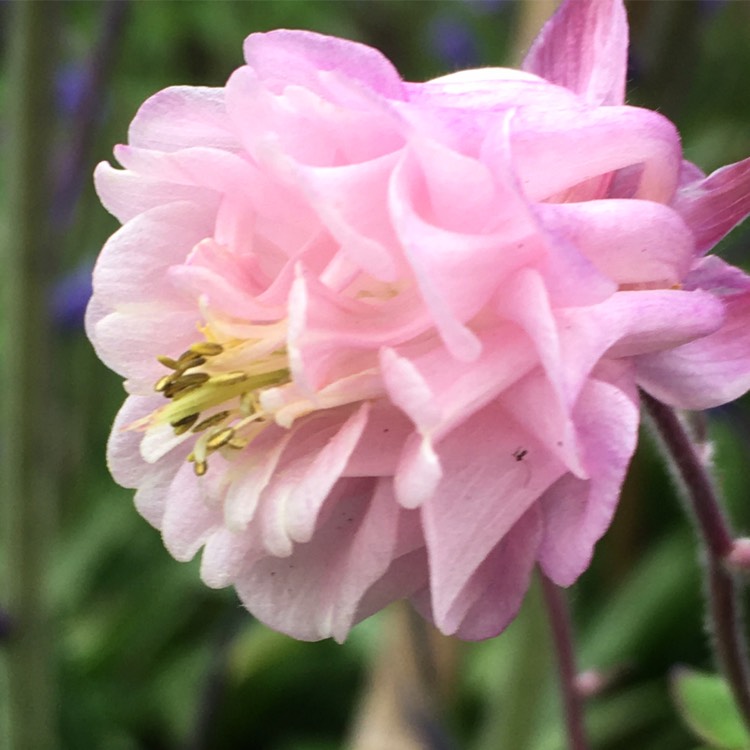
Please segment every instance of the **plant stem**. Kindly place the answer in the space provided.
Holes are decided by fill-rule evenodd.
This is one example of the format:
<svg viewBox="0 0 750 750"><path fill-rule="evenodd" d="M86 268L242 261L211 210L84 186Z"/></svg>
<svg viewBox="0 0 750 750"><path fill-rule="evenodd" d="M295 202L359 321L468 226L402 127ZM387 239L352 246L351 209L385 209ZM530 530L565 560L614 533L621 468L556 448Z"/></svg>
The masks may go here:
<svg viewBox="0 0 750 750"><path fill-rule="evenodd" d="M542 586L548 614L554 647L557 657L559 678L569 750L588 750L589 745L586 738L583 707L583 700L575 684L576 671L571 620L564 591L542 574Z"/></svg>
<svg viewBox="0 0 750 750"><path fill-rule="evenodd" d="M706 555L705 583L708 594L709 621L715 657L733 693L735 701L746 725L750 731L750 669L743 631L741 599L738 581L726 565L726 560L733 548L733 535L722 510L718 495L706 464L703 460L683 423L674 410L643 392L642 398L680 481Z"/></svg>
<svg viewBox="0 0 750 750"><path fill-rule="evenodd" d="M3 695L0 722L0 746L9 750L50 750L57 747L53 657L54 632L46 603L46 567L51 548L56 505L53 497L54 416L48 402L53 369L49 349L47 302L48 251L49 138L52 121L50 83L53 72L53 43L56 27L57 3L17 2L8 9L13 15L9 39L8 90L6 104L8 135L4 161L7 183L7 203L2 225L2 310L0 314L1 378L0 450L2 551L2 604L12 628L4 645Z"/></svg>

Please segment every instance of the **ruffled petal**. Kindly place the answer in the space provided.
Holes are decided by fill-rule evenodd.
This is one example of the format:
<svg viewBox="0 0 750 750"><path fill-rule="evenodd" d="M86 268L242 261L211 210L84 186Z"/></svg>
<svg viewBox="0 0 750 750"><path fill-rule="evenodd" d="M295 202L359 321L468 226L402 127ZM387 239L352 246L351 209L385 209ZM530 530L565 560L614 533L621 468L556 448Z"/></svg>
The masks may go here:
<svg viewBox="0 0 750 750"><path fill-rule="evenodd" d="M570 204L539 204L535 209L548 230L568 240L602 272L618 284L656 284L667 287L681 282L690 268L694 253L694 243L692 233L677 212L659 203L631 199L627 200L600 200Z"/></svg>
<svg viewBox="0 0 750 750"><path fill-rule="evenodd" d="M559 585L568 586L585 570L591 559L594 545L608 527L617 504L624 476L637 442L639 418L638 398L632 385L632 376L625 370L616 384L593 379L588 381L576 406L574 417L577 431L585 451L585 462L589 479L581 479L566 473L542 495L540 503L544 514L544 534L539 553L539 560L547 576Z"/></svg>
<svg viewBox="0 0 750 750"><path fill-rule="evenodd" d="M487 556L466 584L446 616L441 620L435 622L442 632L470 641L486 639L497 635L502 632L516 615L528 587L542 535L542 515L536 504L531 506Z"/></svg>
<svg viewBox="0 0 750 750"><path fill-rule="evenodd" d="M170 152L193 146L208 146L231 151L239 149L239 142L235 137L224 106L224 89L192 86L175 86L160 91L152 96L140 107L128 131L128 139L131 146Z"/></svg>
<svg viewBox="0 0 750 750"><path fill-rule="evenodd" d="M550 198L587 180L636 164L643 165L634 197L669 204L677 187L681 161L681 150L679 136L673 124L657 113L633 107L613 107L559 111L520 110L512 121L512 145L515 166L526 194L530 199L539 201Z"/></svg>
<svg viewBox="0 0 750 750"><path fill-rule="evenodd" d="M721 328L714 333L670 350L649 354L636 359L638 384L659 400L679 408L700 410L714 407L736 399L750 389L750 292L745 291L724 299L725 319Z"/></svg>
<svg viewBox="0 0 750 750"><path fill-rule="evenodd" d="M184 201L203 206L218 202L218 197L210 190L184 184L179 184L135 173L128 170L116 169L106 162L102 162L95 167L94 178L97 193L104 207L123 224L139 215L164 204Z"/></svg>
<svg viewBox="0 0 750 750"><path fill-rule="evenodd" d="M296 545L291 555L282 559L267 557L253 564L240 574L236 587L243 602L256 617L275 629L304 640L316 640L331 636L342 642L353 624L363 596L388 571L393 558L400 515L404 513L394 500L387 480L349 479L341 482L334 488L329 498L330 511L312 539L308 543Z"/></svg>
<svg viewBox="0 0 750 750"><path fill-rule="evenodd" d="M247 37L244 44L245 60L254 71L278 91L289 85L297 85L313 91L319 91L321 72L336 71L344 77L357 81L386 97L398 99L403 97L403 87L401 78L389 60L376 50L366 45L313 32L292 30L277 30L266 33L255 33Z"/></svg>
<svg viewBox="0 0 750 750"><path fill-rule="evenodd" d="M341 476L361 436L367 421L369 408L366 402L344 421L334 415L314 416L295 433L294 440L262 495L258 518L265 547L272 555L285 556L291 554L294 544L309 541L315 531L323 504L331 489Z"/></svg>
<svg viewBox="0 0 750 750"><path fill-rule="evenodd" d="M683 186L675 197L672 206L679 212L694 234L697 252L702 254L708 251L716 244L733 228L750 214L750 158L744 160L717 170L707 177L695 180Z"/></svg>
<svg viewBox="0 0 750 750"><path fill-rule="evenodd" d="M175 475L166 494L164 514L161 524L162 535L165 546L175 559L185 561L191 560L210 536L222 526L223 518L219 508L208 503L200 481L197 481L191 464L184 461Z"/></svg>
<svg viewBox="0 0 750 750"><path fill-rule="evenodd" d="M621 0L566 0L546 24L534 42L523 63L523 68L551 82L568 88L578 94L588 103L596 105L619 105L624 103L628 40L628 24L624 6Z"/></svg>
<svg viewBox="0 0 750 750"><path fill-rule="evenodd" d="M552 457L526 429L498 405L492 404L465 422L436 446L443 468L443 477L433 496L423 504L421 510L429 556L433 618L438 626L449 631L457 625L451 621L451 613L458 598L483 561L545 490L565 472L564 466Z"/></svg>

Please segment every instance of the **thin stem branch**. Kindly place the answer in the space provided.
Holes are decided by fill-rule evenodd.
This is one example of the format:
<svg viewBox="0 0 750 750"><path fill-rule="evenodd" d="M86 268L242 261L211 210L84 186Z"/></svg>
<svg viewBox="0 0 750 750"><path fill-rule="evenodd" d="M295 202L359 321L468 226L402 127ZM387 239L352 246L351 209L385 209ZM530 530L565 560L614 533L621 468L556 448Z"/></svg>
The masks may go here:
<svg viewBox="0 0 750 750"><path fill-rule="evenodd" d="M569 750L588 750L589 746L586 737L582 696L576 686L576 671L571 620L564 591L542 574L542 586L550 624L555 653L557 657L559 678Z"/></svg>
<svg viewBox="0 0 750 750"><path fill-rule="evenodd" d="M642 391L641 396L677 472L688 500L690 509L697 523L697 529L709 553L716 559L722 560L731 552L733 545L733 537L723 513L714 484L705 463L701 458L694 442L685 426L674 410Z"/></svg>
<svg viewBox="0 0 750 750"><path fill-rule="evenodd" d="M2 530L2 604L11 628L4 646L3 694L0 704L0 745L9 750L51 750L58 747L53 658L54 630L49 616L46 583L47 562L52 546L56 504L53 483L54 434L49 398L52 368L47 310L48 272L48 226L50 132L54 118L50 113L57 3L21 2L10 5L14 20L8 38L10 42L6 107L8 132L4 161L7 183L7 200L2 223L2 310L0 314L0 341L6 354L0 361L0 477L0 526Z"/></svg>
<svg viewBox="0 0 750 750"><path fill-rule="evenodd" d="M707 589L709 620L714 652L719 666L728 682L745 723L750 731L750 667L743 630L740 590L736 576L727 568L726 561L734 546L733 535L722 510L718 494L705 461L701 457L685 426L674 410L645 393L641 393L643 402L649 413L667 454L676 470L706 554L705 583Z"/></svg>

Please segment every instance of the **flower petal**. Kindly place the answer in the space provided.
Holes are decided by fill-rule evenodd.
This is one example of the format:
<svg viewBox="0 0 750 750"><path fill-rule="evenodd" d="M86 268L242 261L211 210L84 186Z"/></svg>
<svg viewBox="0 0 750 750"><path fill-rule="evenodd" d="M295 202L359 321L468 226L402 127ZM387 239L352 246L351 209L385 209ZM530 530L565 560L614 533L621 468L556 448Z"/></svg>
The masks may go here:
<svg viewBox="0 0 750 750"><path fill-rule="evenodd" d="M618 105L624 102L627 59L628 35L627 18L622 0L566 0L546 24L534 42L523 63L523 69L532 72L553 83L569 88L593 105Z"/></svg>
<svg viewBox="0 0 750 750"><path fill-rule="evenodd" d="M443 477L435 493L421 508L429 555L433 616L438 627L449 630L455 626L450 616L456 600L481 564L544 490L565 472L563 465L548 454L540 443L498 404L491 404L452 432L435 447L443 467Z"/></svg>
<svg viewBox="0 0 750 750"><path fill-rule="evenodd" d="M436 624L442 632L470 641L494 637L504 630L517 613L529 584L542 534L542 515L537 505L532 505L487 556L466 584L447 615Z"/></svg>
<svg viewBox="0 0 750 750"><path fill-rule="evenodd" d="M724 299L726 317L723 325L716 332L673 349L641 356L636 360L638 384L659 400L679 408L701 410L724 404L741 396L750 388L750 292L743 292Z"/></svg>
<svg viewBox="0 0 750 750"><path fill-rule="evenodd" d="M697 253L706 253L734 227L750 214L750 158L744 160L717 170L707 177L693 181L682 187L676 195L672 205L682 216L695 235Z"/></svg>
<svg viewBox="0 0 750 750"><path fill-rule="evenodd" d="M694 253L694 244L691 232L677 212L659 203L632 199L628 200L596 200L582 203L552 204L539 204L535 209L547 230L566 238L602 272L618 284L657 283L666 287L681 282L690 267Z"/></svg>
<svg viewBox="0 0 750 750"><path fill-rule="evenodd" d="M590 479L580 479L570 474L565 474L543 494L540 502L544 513L544 535L539 554L539 559L546 575L558 585L567 586L573 583L590 562L594 545L608 527L617 504L624 476L637 442L639 416L637 395L626 376L618 385L591 379L583 390L575 411L576 429L585 449L585 462Z"/></svg>
<svg viewBox="0 0 750 750"><path fill-rule="evenodd" d="M259 76L274 83L277 90L292 83L314 91L319 90L321 71L337 71L347 78L358 81L387 97L397 99L404 95L401 78L391 62L376 50L366 45L313 32L293 30L276 30L271 32L250 34L245 41L244 52L246 61Z"/></svg>
<svg viewBox="0 0 750 750"><path fill-rule="evenodd" d="M214 147L231 151L239 148L239 144L233 133L224 105L224 89L193 86L175 86L163 90L153 95L140 107L128 131L128 139L131 146L164 151L177 151L183 148L200 145Z"/></svg>
<svg viewBox="0 0 750 750"><path fill-rule="evenodd" d="M338 483L329 497L330 512L309 543L296 545L291 555L283 559L267 557L253 564L239 576L236 586L243 603L263 622L280 631L304 640L316 640L332 636L342 642L353 623L361 600L369 588L385 574L392 562L401 510L393 498L387 480L349 479Z"/></svg>

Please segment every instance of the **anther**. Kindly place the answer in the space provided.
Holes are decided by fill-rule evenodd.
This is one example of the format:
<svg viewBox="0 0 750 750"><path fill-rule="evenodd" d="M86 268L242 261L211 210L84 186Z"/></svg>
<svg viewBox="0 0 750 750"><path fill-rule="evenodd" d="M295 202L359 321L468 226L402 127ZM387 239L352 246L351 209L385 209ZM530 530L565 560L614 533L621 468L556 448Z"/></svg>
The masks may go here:
<svg viewBox="0 0 750 750"><path fill-rule="evenodd" d="M166 396L176 401L182 398L188 394L200 388L202 384L200 383L195 383L184 386L172 388L172 386L165 391Z"/></svg>
<svg viewBox="0 0 750 750"><path fill-rule="evenodd" d="M172 384L175 388L179 389L183 387L202 384L208 381L210 377L207 373L198 372L196 373L191 373L183 374L173 379Z"/></svg>
<svg viewBox="0 0 750 750"><path fill-rule="evenodd" d="M158 380L154 386L154 390L157 392L163 392L173 383L174 379L174 374L169 374L162 377Z"/></svg>
<svg viewBox="0 0 750 750"><path fill-rule="evenodd" d="M229 442L234 437L234 429L230 428L226 428L221 430L207 440L206 445L207 449L212 450L216 450Z"/></svg>
<svg viewBox="0 0 750 750"><path fill-rule="evenodd" d="M195 413L170 423L174 430L175 435L181 435L188 431L198 418L198 413Z"/></svg>
<svg viewBox="0 0 750 750"><path fill-rule="evenodd" d="M241 394L239 408L240 406L240 412L244 415L249 415L257 410L257 397L253 391L247 391Z"/></svg>
<svg viewBox="0 0 750 750"><path fill-rule="evenodd" d="M208 467L206 461L196 461L194 465L194 472L198 477L205 475Z"/></svg>
<svg viewBox="0 0 750 750"><path fill-rule="evenodd" d="M226 444L226 446L232 449L237 450L241 450L245 448L249 443L248 439L240 438L231 438Z"/></svg>
<svg viewBox="0 0 750 750"><path fill-rule="evenodd" d="M170 357L162 355L157 356L157 360L163 365L171 369L176 370L180 368L180 367L177 361Z"/></svg>
<svg viewBox="0 0 750 750"><path fill-rule="evenodd" d="M205 364L206 360L205 357L196 355L193 351L187 350L177 359L178 370L183 371Z"/></svg>
<svg viewBox="0 0 750 750"><path fill-rule="evenodd" d="M223 352L224 348L221 344L213 342L206 341L194 344L190 346L189 351L196 355L203 356L214 356Z"/></svg>
<svg viewBox="0 0 750 750"><path fill-rule="evenodd" d="M248 373L241 371L235 371L227 373L213 376L209 379L212 385L222 385L220 386L232 385L240 383L250 379L250 375Z"/></svg>
<svg viewBox="0 0 750 750"><path fill-rule="evenodd" d="M221 411L203 420L193 428L193 432L200 432L210 427L218 425L226 419L230 415L230 411Z"/></svg>

